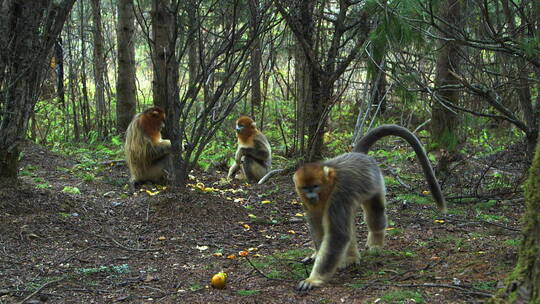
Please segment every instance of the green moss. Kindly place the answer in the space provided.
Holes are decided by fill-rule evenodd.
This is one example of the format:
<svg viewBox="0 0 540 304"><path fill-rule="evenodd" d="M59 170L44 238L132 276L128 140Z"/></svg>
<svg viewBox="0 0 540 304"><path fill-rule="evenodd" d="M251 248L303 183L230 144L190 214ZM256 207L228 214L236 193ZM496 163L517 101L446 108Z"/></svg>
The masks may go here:
<svg viewBox="0 0 540 304"><path fill-rule="evenodd" d="M507 278L507 284L514 284L514 282L529 284L532 289L538 289L539 285L537 272L540 271L533 266L537 265L540 254L540 245L537 240L536 235L540 229L540 141L539 139L532 165L529 171L529 176L525 186L525 198L527 209L523 219L524 226L523 233L524 237L520 246L518 262L514 269ZM518 288L504 299L506 303L513 303L523 300L519 298ZM528 303L540 303L540 294L539 289L532 292L536 298L530 299Z"/></svg>

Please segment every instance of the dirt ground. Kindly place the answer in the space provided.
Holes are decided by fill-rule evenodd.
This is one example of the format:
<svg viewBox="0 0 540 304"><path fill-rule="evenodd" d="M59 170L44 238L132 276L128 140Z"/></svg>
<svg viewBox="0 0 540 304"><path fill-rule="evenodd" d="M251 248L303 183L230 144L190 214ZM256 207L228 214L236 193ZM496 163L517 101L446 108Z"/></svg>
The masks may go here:
<svg viewBox="0 0 540 304"><path fill-rule="evenodd" d="M519 147L485 158L470 156L454 164L451 175L442 178L443 190L449 201L450 213L446 216L439 215L431 198L418 201L404 198L403 194L421 193L425 188L417 162L413 159L402 164L383 165L383 170L392 177L397 166L409 176L403 182L388 185L389 223L386 249L378 254L363 253L361 264L338 272L329 284L308 293L295 292L296 283L310 271L298 262L311 246L300 206L297 202L290 176L277 177L264 185L231 184L223 182L225 172L207 173L193 171L188 190L180 191L150 187L134 194L126 190L127 170L122 164L106 164L94 172L95 179L85 178L80 169L80 161L52 153L37 145L29 144L25 147L22 166L26 171L17 184L0 184L0 303L189 303L480 303L504 286L504 278L515 264L520 236L519 220L525 206L519 186L526 166L521 160L511 163L511 159L520 158ZM220 271L228 273L227 287L221 290L210 287L211 276ZM499 191L489 176L509 178L506 184L515 185L515 189ZM358 241L363 244L367 233L360 214L358 220ZM248 257L239 256L240 251L249 251Z"/></svg>

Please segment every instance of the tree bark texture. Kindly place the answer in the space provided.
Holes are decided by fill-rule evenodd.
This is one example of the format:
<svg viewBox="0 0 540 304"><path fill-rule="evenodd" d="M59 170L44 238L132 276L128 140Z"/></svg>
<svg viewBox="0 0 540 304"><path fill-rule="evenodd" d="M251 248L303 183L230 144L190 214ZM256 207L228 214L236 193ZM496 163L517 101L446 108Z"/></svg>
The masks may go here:
<svg viewBox="0 0 540 304"><path fill-rule="evenodd" d="M18 170L19 148L21 141L25 139L29 120L40 93L40 89L52 54L52 49L60 33L75 0L65 0L60 4L55 4L51 1L4 0L0 9L0 43L2 47L0 51L0 64L3 68L0 72L0 135L0 178L16 179Z"/></svg>
<svg viewBox="0 0 540 304"><path fill-rule="evenodd" d="M181 172L182 164L182 148L180 138L181 138L179 121L180 117L180 109L178 105L179 99L179 88L178 84L179 80L179 64L175 52L178 34L178 27L175 21L174 15L178 13L173 11L173 7L178 8L178 5L173 1L154 0L152 3L152 13L153 61L154 74L153 83L153 96L155 105L164 108L167 116L163 132L164 138L171 139L171 153L173 161L169 170L169 178L173 185L180 186L184 186L187 177L187 173Z"/></svg>
<svg viewBox="0 0 540 304"><path fill-rule="evenodd" d="M106 122L107 118L105 98L105 67L104 42L102 24L100 0L91 0L91 3L93 15L93 44L94 42L93 53L94 73L95 89L94 98L96 106L96 114L97 128L100 136L104 137L108 136L108 130Z"/></svg>
<svg viewBox="0 0 540 304"><path fill-rule="evenodd" d="M510 276L507 298L503 303L540 303L540 140L539 140L525 187L526 212L523 218L524 227L523 230L523 240L519 252L518 262L513 272Z"/></svg>
<svg viewBox="0 0 540 304"><path fill-rule="evenodd" d="M448 152L446 155L452 155L457 151L458 143L458 136L459 118L457 114L441 104L441 100L448 103L457 104L459 100L459 89L450 87L460 83L451 73L452 71L459 75L460 55L460 49L458 43L450 39L442 41L437 60L435 85L437 89L436 94L432 102L431 139L435 148L444 150ZM461 12L461 7L460 0L447 0L446 6L443 9L443 18L448 25L445 23L440 26L445 31L441 34L444 36L451 30L452 24L459 27L459 23ZM445 166L446 160L441 159L440 164L443 169Z"/></svg>
<svg viewBox="0 0 540 304"><path fill-rule="evenodd" d="M117 4L118 8L118 25L117 34L118 56L118 64L116 90L116 103L117 131L120 135L124 133L133 117L136 113L136 77L135 58L134 35L134 23L135 19L133 7L133 0L118 0Z"/></svg>
<svg viewBox="0 0 540 304"><path fill-rule="evenodd" d="M259 38L258 27L260 26L259 7L259 0L249 0L248 3L250 12L251 22L251 33L253 41L253 46L251 50L250 75L251 79L251 96L252 116L254 116L254 108L260 108L262 99L261 92L261 72L262 52L262 48L261 41Z"/></svg>

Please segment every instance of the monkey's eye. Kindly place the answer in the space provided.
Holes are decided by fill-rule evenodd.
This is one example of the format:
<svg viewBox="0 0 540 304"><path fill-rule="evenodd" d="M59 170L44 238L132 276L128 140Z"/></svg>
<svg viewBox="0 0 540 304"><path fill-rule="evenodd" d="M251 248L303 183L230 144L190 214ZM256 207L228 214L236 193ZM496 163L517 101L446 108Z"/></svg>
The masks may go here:
<svg viewBox="0 0 540 304"><path fill-rule="evenodd" d="M320 190L320 186L318 185L312 185L310 186L306 186L302 187L302 190L307 193L318 193Z"/></svg>

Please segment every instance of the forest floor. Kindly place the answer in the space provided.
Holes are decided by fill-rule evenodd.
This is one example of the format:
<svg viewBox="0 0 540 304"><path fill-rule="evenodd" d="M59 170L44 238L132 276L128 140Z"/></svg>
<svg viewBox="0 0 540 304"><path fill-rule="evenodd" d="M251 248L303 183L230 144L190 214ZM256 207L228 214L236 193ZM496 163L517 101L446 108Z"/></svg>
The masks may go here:
<svg viewBox="0 0 540 304"><path fill-rule="evenodd" d="M515 264L521 235L519 221L525 207L520 185L524 177L523 146L510 147L503 152L486 156L469 155L451 166L451 174L442 179L443 190L449 201L449 215L443 216L438 212L432 199L422 194L426 186L414 156L390 165L376 155L388 177L388 214L390 221L385 249L377 254L362 253L362 264L339 271L328 285L308 293L295 292L295 285L309 273L309 267L298 262L310 252L310 243L301 205L297 203L290 175L277 177L263 185L249 185L237 182L226 183L224 172L193 172L186 192L159 188L147 188L131 194L125 186L129 174L123 164L110 163L96 167L87 166L87 161L53 153L37 145L27 144L24 149L19 184L0 184L0 303L221 303L481 303L504 286L504 279ZM220 271L228 273L227 287L221 290L210 287L211 276ZM358 215L358 241L363 244L366 238L366 227ZM393 145L392 149L410 152L406 146ZM250 252L246 257L238 255L242 251Z"/></svg>

